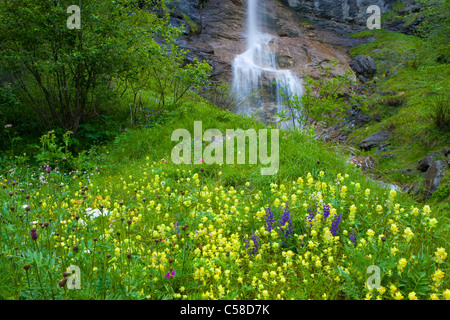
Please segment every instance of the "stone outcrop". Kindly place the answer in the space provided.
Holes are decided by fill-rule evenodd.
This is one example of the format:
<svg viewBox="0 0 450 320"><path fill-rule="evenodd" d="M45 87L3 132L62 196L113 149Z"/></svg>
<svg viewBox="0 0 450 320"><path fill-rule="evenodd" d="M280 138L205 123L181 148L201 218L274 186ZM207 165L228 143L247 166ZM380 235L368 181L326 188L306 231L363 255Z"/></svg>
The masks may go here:
<svg viewBox="0 0 450 320"><path fill-rule="evenodd" d="M419 161L417 166L417 170L424 172L426 172L432 164L433 163L435 158L439 156L439 153L437 152L434 152L427 154L423 159Z"/></svg>
<svg viewBox="0 0 450 320"><path fill-rule="evenodd" d="M360 148L365 150L369 150L374 147L378 147L385 141L389 139L391 135L389 131L379 131L369 136L362 141L359 145Z"/></svg>
<svg viewBox="0 0 450 320"><path fill-rule="evenodd" d="M374 39L354 39L346 34L367 29L367 20L373 13L367 13L367 8L372 5L377 5L383 13L391 9L396 0L283 0L279 1L271 0L262 0L267 16L265 27L278 37L273 43L274 48L277 52L277 61L280 69L294 68L300 75L302 68L308 74L316 77L320 76L318 67L314 66L314 62L321 63L331 60L337 60L343 63L337 74L342 74L344 70L349 70L347 51L354 46L370 41ZM192 0L176 0L171 2L172 6L171 23L175 26L184 26L186 31L184 36L179 38L177 43L180 47L189 51L188 62L196 58L200 60L209 60L213 66L212 81L220 80L231 81L232 67L232 61L236 55L242 53L246 46L245 36L246 28L246 0L210 0L206 1ZM394 21L383 23L382 27L389 30L408 33L404 21L400 17ZM399 15L420 11L422 7L414 5L414 1L402 0L407 6L403 9L398 11ZM373 63L367 58L361 65L356 61L357 66L370 66L359 77L363 82L368 78L364 74L370 75L373 69ZM191 32L192 22L198 27L197 35ZM185 16L190 17L191 23L186 21Z"/></svg>
<svg viewBox="0 0 450 320"><path fill-rule="evenodd" d="M370 56L358 55L354 60L350 62L350 66L355 72L359 80L363 83L364 83L371 79L376 74L377 68L375 61Z"/></svg>
<svg viewBox="0 0 450 320"><path fill-rule="evenodd" d="M348 36L338 34L332 30L318 29L311 25L302 21L298 14L284 5L276 1L266 0L263 4L267 17L263 27L267 32L275 36L270 45L272 51L276 53L278 68L291 70L301 77L303 70L317 80L321 76L320 65L325 65L332 60L341 61L339 66L333 73L343 75L346 70L350 70L349 64L350 60L347 52L352 46L369 41L365 39L354 39ZM246 0L210 0L205 3L204 8L200 8L197 1L190 0L188 1L180 1L180 7L174 11L179 13L172 18L174 25L186 23L182 20L182 14L189 15L194 22L198 24L199 34L186 34L177 40L177 44L182 48L189 51L188 62L196 58L200 60L208 60L213 67L212 81L222 80L231 84L232 76L232 64L235 57L246 50Z"/></svg>
<svg viewBox="0 0 450 320"><path fill-rule="evenodd" d="M439 151L429 153L422 159L418 163L416 169L420 171L425 172L425 197L428 199L441 183L441 180L445 173L443 172L449 168L450 168L450 147L447 147Z"/></svg>
<svg viewBox="0 0 450 320"><path fill-rule="evenodd" d="M351 31L360 31L366 28L367 19L371 16L371 12L367 13L367 8L372 5L377 5L380 9L382 13L391 9L393 4L396 0L282 0L282 2L286 4L296 11L303 15L304 17L324 26L335 29L336 31L341 30L343 33Z"/></svg>
<svg viewBox="0 0 450 320"><path fill-rule="evenodd" d="M447 169L447 163L443 160L437 160L432 162L432 163L428 169L425 174L425 197L430 197L433 192L437 190L437 188L440 184L441 180L444 175L444 170Z"/></svg>

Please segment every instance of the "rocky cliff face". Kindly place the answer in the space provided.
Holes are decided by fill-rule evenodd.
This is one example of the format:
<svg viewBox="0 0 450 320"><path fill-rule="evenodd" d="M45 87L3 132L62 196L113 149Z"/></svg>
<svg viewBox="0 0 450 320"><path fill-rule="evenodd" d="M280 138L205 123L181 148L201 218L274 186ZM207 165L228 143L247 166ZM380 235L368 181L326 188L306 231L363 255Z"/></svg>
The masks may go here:
<svg viewBox="0 0 450 320"><path fill-rule="evenodd" d="M367 12L367 8L372 5L377 5L381 10L381 12L385 12L392 8L393 3L397 0L283 0L282 2L286 4L294 10L314 20L324 19L328 21L322 21L334 27L342 27L342 29L347 29L351 28L356 29L366 26L366 21L371 14Z"/></svg>
<svg viewBox="0 0 450 320"><path fill-rule="evenodd" d="M318 69L316 63L322 64L332 60L337 60L341 62L341 67L337 72L341 74L348 69L349 58L346 53L349 48L372 39L353 39L345 34L367 30L367 19L372 15L366 11L370 5L376 5L380 7L382 13L391 10L394 0L263 0L265 4L268 18L265 24L267 31L279 37L273 40L272 47L276 51L279 68L293 69L297 74L301 74L302 69L314 77L319 77ZM179 46L189 51L188 60L196 58L210 61L213 67L212 80L223 80L230 83L232 74L232 63L235 56L245 51L246 45L245 37L246 21L246 0L177 0L173 2L173 11L171 23L176 26L184 25L186 30L185 35L178 39ZM414 30L413 26L405 27L402 20L381 24L387 30L412 34ZM414 0L401 0L408 6L405 10L413 9ZM193 33L192 22L197 30ZM190 18L190 23L186 21L186 16Z"/></svg>
<svg viewBox="0 0 450 320"><path fill-rule="evenodd" d="M302 10L291 0L291 7L276 1L268 0L263 3L268 16L264 24L266 31L277 36L271 43L271 48L276 54L279 69L290 69L301 76L303 71L317 79L320 75L319 65L326 65L333 59L341 62L340 66L335 72L340 75L351 68L347 64L351 61L345 51L365 40L356 40L334 30L330 27L326 28L306 21ZM201 9L198 0L180 1L179 7L174 11L179 13L173 19L174 25L186 23L182 19L183 14L190 16L193 21L198 24L198 33L185 35L178 40L179 46L190 51L188 59L208 60L213 66L212 80L222 80L230 83L232 75L232 64L235 57L246 50L245 34L246 30L246 0L209 0ZM331 14L336 17L343 12L334 10ZM321 10L325 13L327 7L321 6ZM311 14L315 15L314 8L311 6ZM302 1L306 3L314 1Z"/></svg>

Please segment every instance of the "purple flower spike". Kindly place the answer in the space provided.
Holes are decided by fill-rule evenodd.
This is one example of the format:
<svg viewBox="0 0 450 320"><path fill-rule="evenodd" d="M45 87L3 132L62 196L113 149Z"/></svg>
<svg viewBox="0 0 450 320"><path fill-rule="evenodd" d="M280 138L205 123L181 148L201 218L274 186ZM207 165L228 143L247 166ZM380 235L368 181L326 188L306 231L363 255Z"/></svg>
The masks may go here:
<svg viewBox="0 0 450 320"><path fill-rule="evenodd" d="M246 249L249 249L249 255L256 255L259 249L259 245L260 241L257 235L255 234L254 233L251 239L252 240L253 240L254 245L253 249L251 249L249 248L250 240L246 239L246 243L245 245Z"/></svg>
<svg viewBox="0 0 450 320"><path fill-rule="evenodd" d="M179 222L175 221L173 224L175 227L175 231L177 231L177 234L180 235L179 226Z"/></svg>
<svg viewBox="0 0 450 320"><path fill-rule="evenodd" d="M326 220L330 214L330 205L328 204L324 204L323 207L323 216L324 220Z"/></svg>
<svg viewBox="0 0 450 320"><path fill-rule="evenodd" d="M354 231L353 229L352 234L350 238L350 239L353 243L355 247L357 243L357 240L355 230Z"/></svg>
<svg viewBox="0 0 450 320"><path fill-rule="evenodd" d="M339 226L341 218L342 215L340 213L339 215L335 215L334 219L333 219L330 231L331 232L333 236L336 236L339 229Z"/></svg>
<svg viewBox="0 0 450 320"><path fill-rule="evenodd" d="M314 220L315 222L315 217L317 213L317 202L314 207L315 208L312 208L308 209L308 215L306 217L306 221L307 223L308 221L311 228Z"/></svg>
<svg viewBox="0 0 450 320"><path fill-rule="evenodd" d="M270 207L270 201L269 203L269 207L267 208L266 209L266 218L265 220L267 225L267 229L270 233L274 228L274 224L275 220L273 212Z"/></svg>
<svg viewBox="0 0 450 320"><path fill-rule="evenodd" d="M288 210L288 205L287 203L283 213L283 214L279 223L279 225L280 231L285 238L291 237L289 236L293 234L293 229L292 216L290 212L290 210ZM282 227L286 225L287 223L287 228L283 229Z"/></svg>

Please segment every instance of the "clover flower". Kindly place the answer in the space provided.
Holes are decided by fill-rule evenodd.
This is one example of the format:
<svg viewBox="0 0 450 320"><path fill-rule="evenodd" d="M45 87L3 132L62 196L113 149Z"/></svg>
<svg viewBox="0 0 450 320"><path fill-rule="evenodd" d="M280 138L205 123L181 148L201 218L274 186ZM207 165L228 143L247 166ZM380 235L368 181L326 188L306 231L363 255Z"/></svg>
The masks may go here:
<svg viewBox="0 0 450 320"><path fill-rule="evenodd" d="M443 291L443 295L446 300L450 300L450 289L445 289L447 290Z"/></svg>
<svg viewBox="0 0 450 320"><path fill-rule="evenodd" d="M441 247L437 249L435 253L435 261L439 263L443 263L447 256L447 254L444 248L442 247Z"/></svg>
<svg viewBox="0 0 450 320"><path fill-rule="evenodd" d="M37 232L35 231L37 231L36 228L32 228L30 233L30 237L31 235L32 240L36 241L38 238Z"/></svg>
<svg viewBox="0 0 450 320"><path fill-rule="evenodd" d="M370 237L372 237L376 234L375 233L372 229L367 229L369 230L365 233Z"/></svg>
<svg viewBox="0 0 450 320"><path fill-rule="evenodd" d="M405 238L407 242L411 240L413 238L414 234L408 226L404 231L404 235L403 235Z"/></svg>
<svg viewBox="0 0 450 320"><path fill-rule="evenodd" d="M403 294L402 296L401 292L397 291L395 294L394 299L397 300L402 300L403 298Z"/></svg>
<svg viewBox="0 0 450 320"><path fill-rule="evenodd" d="M436 287L440 286L441 282L445 275L445 273L439 269L438 268L432 276L432 278L435 283Z"/></svg>
<svg viewBox="0 0 450 320"><path fill-rule="evenodd" d="M436 295L438 294L433 293L430 295L430 299L433 300L440 300L438 296Z"/></svg>
<svg viewBox="0 0 450 320"><path fill-rule="evenodd" d="M172 279L176 272L175 270L171 270L173 271L169 271L166 275L165 277L168 279Z"/></svg>
<svg viewBox="0 0 450 320"><path fill-rule="evenodd" d="M431 218L433 219L429 219L429 224L430 228L434 228L437 224L437 222L438 222L436 218Z"/></svg>
<svg viewBox="0 0 450 320"><path fill-rule="evenodd" d="M418 300L418 299L415 292L410 292L408 295L409 300Z"/></svg>
<svg viewBox="0 0 450 320"><path fill-rule="evenodd" d="M407 260L405 258L401 258L398 263L398 266L397 267L400 273L401 273L407 264Z"/></svg>

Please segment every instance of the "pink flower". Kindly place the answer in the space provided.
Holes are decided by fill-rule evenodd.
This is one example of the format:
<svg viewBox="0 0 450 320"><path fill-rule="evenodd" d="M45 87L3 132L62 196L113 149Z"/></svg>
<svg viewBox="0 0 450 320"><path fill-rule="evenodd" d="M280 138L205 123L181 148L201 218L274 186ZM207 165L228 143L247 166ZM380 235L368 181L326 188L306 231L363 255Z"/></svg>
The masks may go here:
<svg viewBox="0 0 450 320"><path fill-rule="evenodd" d="M166 164L169 162L167 160L163 162Z"/></svg>
<svg viewBox="0 0 450 320"><path fill-rule="evenodd" d="M172 279L176 272L175 270L172 271L167 273L165 277L168 279Z"/></svg>

